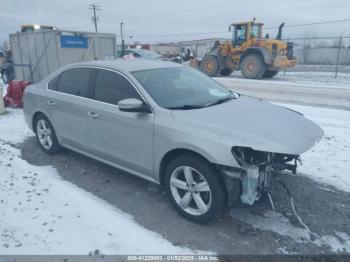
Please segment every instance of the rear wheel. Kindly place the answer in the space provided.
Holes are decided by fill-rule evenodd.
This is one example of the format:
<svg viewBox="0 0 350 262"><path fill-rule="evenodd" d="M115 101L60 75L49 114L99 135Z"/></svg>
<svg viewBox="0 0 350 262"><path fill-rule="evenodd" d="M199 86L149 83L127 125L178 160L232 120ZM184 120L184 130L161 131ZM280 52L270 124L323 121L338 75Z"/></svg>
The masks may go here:
<svg viewBox="0 0 350 262"><path fill-rule="evenodd" d="M265 70L267 71L263 74L263 78L271 78L278 74L279 71L277 70Z"/></svg>
<svg viewBox="0 0 350 262"><path fill-rule="evenodd" d="M212 55L206 55L201 62L200 67L201 71L207 74L208 76L213 77L219 74L219 62L216 56Z"/></svg>
<svg viewBox="0 0 350 262"><path fill-rule="evenodd" d="M187 154L176 158L170 162L166 169L165 176L165 188L169 199L171 203L182 216L196 223L208 223L217 219L221 216L226 206L226 190L225 185L216 169L209 163L200 157L191 154Z"/></svg>
<svg viewBox="0 0 350 262"><path fill-rule="evenodd" d="M262 77L266 70L266 66L260 55L256 54L250 54L245 57L244 57L242 62L241 63L241 70L242 74L245 78L254 79L258 79Z"/></svg>
<svg viewBox="0 0 350 262"><path fill-rule="evenodd" d="M50 122L46 116L42 114L40 114L35 117L34 126L37 139L41 147L46 153L50 154L54 154L60 151L61 148L59 144L57 139L56 134Z"/></svg>

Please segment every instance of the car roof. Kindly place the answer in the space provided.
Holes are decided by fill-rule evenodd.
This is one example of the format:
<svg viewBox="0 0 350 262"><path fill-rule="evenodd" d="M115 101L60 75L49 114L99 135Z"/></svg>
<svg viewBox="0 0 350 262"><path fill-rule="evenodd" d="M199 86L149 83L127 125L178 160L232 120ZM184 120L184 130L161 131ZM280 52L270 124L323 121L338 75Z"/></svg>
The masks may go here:
<svg viewBox="0 0 350 262"><path fill-rule="evenodd" d="M117 70L123 72L129 72L145 70L154 69L164 68L177 67L182 67L183 65L176 63L156 60L144 59L140 58L128 59L119 58L121 59L109 60L99 60L83 62L71 64L66 68L72 67L83 66L100 67Z"/></svg>

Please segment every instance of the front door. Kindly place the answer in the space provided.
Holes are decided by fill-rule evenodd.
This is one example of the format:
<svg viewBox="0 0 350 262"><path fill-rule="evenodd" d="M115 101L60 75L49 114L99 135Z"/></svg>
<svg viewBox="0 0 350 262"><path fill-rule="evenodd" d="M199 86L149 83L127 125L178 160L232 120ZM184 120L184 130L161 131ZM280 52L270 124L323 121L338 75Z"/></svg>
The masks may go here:
<svg viewBox="0 0 350 262"><path fill-rule="evenodd" d="M128 98L136 98L144 101L131 82L121 74L110 70L98 69L95 78L95 84L92 93L93 101L89 105L88 127L90 136L91 146L91 150L93 154L101 158L128 170L139 173L140 175L153 176L153 129L154 115L150 113L124 112L119 110L117 104L120 100Z"/></svg>

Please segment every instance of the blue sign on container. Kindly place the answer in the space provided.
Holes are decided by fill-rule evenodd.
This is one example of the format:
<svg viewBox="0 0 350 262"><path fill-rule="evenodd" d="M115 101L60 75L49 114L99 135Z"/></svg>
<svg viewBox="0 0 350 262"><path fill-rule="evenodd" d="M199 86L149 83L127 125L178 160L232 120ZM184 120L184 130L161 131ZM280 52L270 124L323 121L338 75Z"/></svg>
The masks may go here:
<svg viewBox="0 0 350 262"><path fill-rule="evenodd" d="M62 35L60 37L61 47L64 48L88 48L88 38L86 37L80 36Z"/></svg>

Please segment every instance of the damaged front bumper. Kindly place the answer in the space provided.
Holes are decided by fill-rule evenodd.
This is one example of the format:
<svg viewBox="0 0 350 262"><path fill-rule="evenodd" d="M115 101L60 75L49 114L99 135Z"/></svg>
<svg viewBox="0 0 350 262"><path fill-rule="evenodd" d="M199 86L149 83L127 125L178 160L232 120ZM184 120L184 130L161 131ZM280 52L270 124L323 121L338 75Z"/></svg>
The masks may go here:
<svg viewBox="0 0 350 262"><path fill-rule="evenodd" d="M296 173L298 162L301 163L300 157L297 155L291 155L258 151L244 147L235 147L231 150L233 154L240 166L241 167L228 167L219 166L220 169L224 175L228 194L229 205L234 205L237 200L237 194L240 194L239 198L243 204L252 205L261 198L263 192L268 192L271 181L275 177L277 173L286 170ZM241 192L232 192L238 188L234 186L238 181L240 184Z"/></svg>

